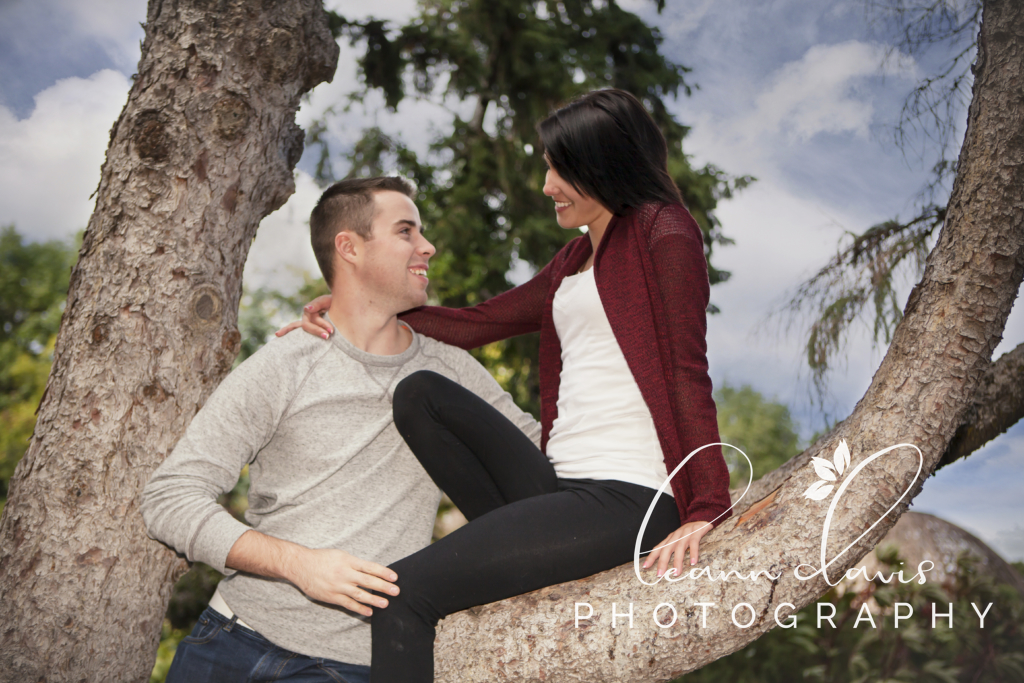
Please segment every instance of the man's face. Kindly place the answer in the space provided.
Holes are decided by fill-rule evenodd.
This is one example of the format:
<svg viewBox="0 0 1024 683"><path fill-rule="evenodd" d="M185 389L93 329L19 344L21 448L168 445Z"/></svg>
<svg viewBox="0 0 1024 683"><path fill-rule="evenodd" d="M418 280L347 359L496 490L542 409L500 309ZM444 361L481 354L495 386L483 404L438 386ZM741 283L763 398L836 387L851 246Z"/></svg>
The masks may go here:
<svg viewBox="0 0 1024 683"><path fill-rule="evenodd" d="M373 239L364 242L365 253L361 278L373 302L393 309L396 313L426 304L427 272L429 259L436 251L432 244L423 236L419 213L415 203L402 193L393 191L375 192L375 210L372 226Z"/></svg>

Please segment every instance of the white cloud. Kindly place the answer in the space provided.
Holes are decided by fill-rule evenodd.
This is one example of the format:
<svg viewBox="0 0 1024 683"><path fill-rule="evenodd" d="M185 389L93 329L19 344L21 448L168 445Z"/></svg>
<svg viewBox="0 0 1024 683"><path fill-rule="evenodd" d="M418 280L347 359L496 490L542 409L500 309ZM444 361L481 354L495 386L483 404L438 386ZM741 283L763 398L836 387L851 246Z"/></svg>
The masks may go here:
<svg viewBox="0 0 1024 683"><path fill-rule="evenodd" d="M453 114L440 103L440 97L425 99L413 96L404 98L395 113L386 108L383 93L374 89L347 108L350 94L361 90L356 63L360 50L342 41L338 68L332 83L319 85L301 107L296 118L298 124L307 130L315 120L325 120L335 161L340 153L348 152L367 127L378 126L387 134L397 138L419 154L426 154L436 127L449 125ZM406 83L406 94L413 94L411 84ZM346 169L335 167L336 173L344 173Z"/></svg>
<svg viewBox="0 0 1024 683"><path fill-rule="evenodd" d="M111 128L126 101L130 83L122 73L103 69L86 79L76 78L63 79L35 96L35 108L29 117L19 121L8 108L0 108L0 224L15 223L19 231L33 239L65 238L85 227L93 207L90 196L97 186Z"/></svg>
<svg viewBox="0 0 1024 683"><path fill-rule="evenodd" d="M332 83L318 85L300 108L296 118L298 124L306 130L316 120L326 121L329 141L332 148L336 174L342 175L348 170L337 164L339 155L348 152L368 127L377 126L421 156L429 153L430 144L441 130L450 130L453 117L457 113L467 120L473 111L475 100L471 98L464 102L444 97L445 83L443 78L439 79L429 97L420 96L414 89L411 79L406 79L405 88L406 96L394 112L386 108L383 94L378 90L371 90L365 96L350 104L348 96L361 90L356 62L360 54L361 47L352 47L343 39L340 43L341 52L337 71Z"/></svg>
<svg viewBox="0 0 1024 683"><path fill-rule="evenodd" d="M86 35L98 43L120 70L133 74L140 57L140 42L144 36L142 25L146 20L147 9L145 0L105 0L98 4L94 1L64 0L57 0L58 11L65 13L70 22L75 28L75 32Z"/></svg>
<svg viewBox="0 0 1024 683"><path fill-rule="evenodd" d="M817 45L810 48L800 61L787 63L775 73L770 88L757 97L755 111L743 123L743 129L754 134L780 130L795 138L805 140L821 132L831 133L850 132L866 137L874 110L865 92L856 90L855 82L875 73L881 56L879 47L855 41L850 41L837 45Z"/></svg>
<svg viewBox="0 0 1024 683"><path fill-rule="evenodd" d="M822 426L823 415L812 405L800 326L795 324L790 334L774 334L762 324L767 313L783 304L784 296L828 261L845 229L861 230L899 211L879 198L879 190L893 191L899 182L888 182L891 175L906 183L900 160L866 138L871 126L877 125L873 99L880 92L878 75L884 48L862 41L809 46L799 57L779 64L766 77L747 81L730 77L731 87L716 84L681 104L681 118L694 125L685 147L701 164L708 160L732 173L752 174L760 180L719 207L716 212L726 233L737 245L716 250L714 264L733 273L733 279L712 289L712 299L724 312L710 320L708 340L712 374L716 381L745 382L790 404L806 435ZM885 349L875 347L864 325L851 329L846 356L830 376L830 398L824 408L832 419L844 417L862 395ZM867 162L876 166L872 174L863 174ZM894 75L909 73L906 63Z"/></svg>
<svg viewBox="0 0 1024 683"><path fill-rule="evenodd" d="M834 252L838 235L837 222L857 224L862 217L825 208L817 198L797 196L769 176L740 193L735 199L722 204L716 212L728 235L736 240L736 245L717 249L712 260L717 267L733 272L730 280L711 289L711 299L724 312L709 317L708 350L711 373L715 383L747 384L788 404L800 422L805 437L821 426L822 416L811 407L799 325L788 335L779 331L779 321L766 323L767 314L781 305L785 294L820 267ZM861 329L851 333L848 356L831 378L830 390L833 396L827 407L832 416L845 417L866 388L883 352L873 346Z"/></svg>
<svg viewBox="0 0 1024 683"><path fill-rule="evenodd" d="M677 7L677 11L675 12L663 22L659 22L663 35L677 37L686 35L699 28L706 17L720 0L695 0L687 4L685 8ZM645 10L649 11L651 4L649 0L630 0L630 4L635 5L634 12L642 15Z"/></svg>
<svg viewBox="0 0 1024 683"><path fill-rule="evenodd" d="M853 40L833 45L813 45L798 59L782 64L764 81L766 85L758 91L737 90L726 104L720 104L714 109L696 110L695 134L690 143L690 149L729 168L764 176L777 173L779 152L792 145L802 145L821 134L851 134L865 140L875 120L874 96L877 91L870 79L878 77L885 52L882 46ZM913 62L906 58L892 62L887 75L900 79L909 76L914 70Z"/></svg>

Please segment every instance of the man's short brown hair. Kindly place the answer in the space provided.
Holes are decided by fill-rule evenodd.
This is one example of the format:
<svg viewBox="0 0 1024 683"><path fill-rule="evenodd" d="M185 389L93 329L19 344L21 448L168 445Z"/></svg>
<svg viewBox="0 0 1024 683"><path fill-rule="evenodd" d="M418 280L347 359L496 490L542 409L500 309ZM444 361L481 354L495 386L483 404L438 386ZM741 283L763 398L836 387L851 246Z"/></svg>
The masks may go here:
<svg viewBox="0 0 1024 683"><path fill-rule="evenodd" d="M397 191L415 200L415 190L411 183L400 177L349 178L335 183L322 194L311 214L310 221L311 242L315 257L328 286L333 286L335 238L339 232L349 230L368 240L372 238L372 225L375 203L374 194L383 191Z"/></svg>

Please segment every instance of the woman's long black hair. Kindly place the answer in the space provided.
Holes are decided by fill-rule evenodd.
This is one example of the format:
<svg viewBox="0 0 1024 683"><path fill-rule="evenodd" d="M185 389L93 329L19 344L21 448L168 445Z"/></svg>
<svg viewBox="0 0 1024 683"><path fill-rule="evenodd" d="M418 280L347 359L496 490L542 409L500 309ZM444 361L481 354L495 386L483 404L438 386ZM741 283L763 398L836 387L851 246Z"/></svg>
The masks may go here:
<svg viewBox="0 0 1024 683"><path fill-rule="evenodd" d="M537 127L548 162L558 174L578 191L597 200L616 215L650 202L682 203L679 191L667 171L667 145L663 135L650 115L636 97L619 89L604 89L591 92L567 104L539 123Z"/></svg>

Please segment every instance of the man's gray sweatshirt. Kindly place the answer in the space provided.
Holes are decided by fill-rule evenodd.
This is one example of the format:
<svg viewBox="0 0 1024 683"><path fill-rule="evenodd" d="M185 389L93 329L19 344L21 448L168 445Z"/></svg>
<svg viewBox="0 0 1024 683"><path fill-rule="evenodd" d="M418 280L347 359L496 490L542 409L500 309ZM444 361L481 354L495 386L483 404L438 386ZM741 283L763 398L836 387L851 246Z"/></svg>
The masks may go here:
<svg viewBox="0 0 1024 683"><path fill-rule="evenodd" d="M398 433L392 419L392 395L398 381L417 370L428 369L454 380L488 401L539 444L541 425L515 405L512 399L468 352L415 333L410 348L396 356L366 354L336 332L328 343L304 332L273 339L228 375L193 420L185 434L145 487L141 509L149 534L184 554L191 561L201 561L228 575L221 583L220 593L234 614L274 644L305 655L368 666L371 654L369 620L342 608L312 601L290 583L227 570L224 563L233 544L249 528L312 548L335 548L385 566L429 544L440 493ZM248 527L232 517L215 499L234 487L244 465L249 464Z"/></svg>

